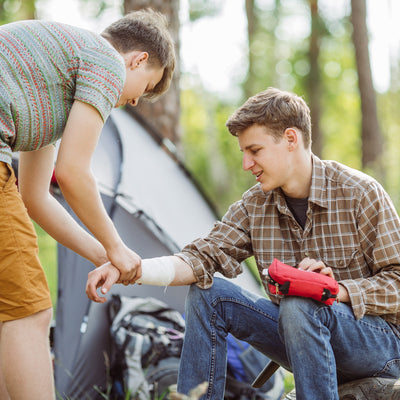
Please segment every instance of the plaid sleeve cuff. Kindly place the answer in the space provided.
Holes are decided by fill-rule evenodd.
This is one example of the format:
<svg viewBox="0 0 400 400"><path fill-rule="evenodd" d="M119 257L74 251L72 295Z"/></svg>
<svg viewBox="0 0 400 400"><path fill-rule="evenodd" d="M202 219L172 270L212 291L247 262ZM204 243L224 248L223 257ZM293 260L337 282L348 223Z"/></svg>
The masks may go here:
<svg viewBox="0 0 400 400"><path fill-rule="evenodd" d="M194 274L197 279L196 285L203 289L207 289L211 287L213 283L213 279L212 275L207 272L202 263L198 258L192 255L188 252L181 252L174 255L180 258L192 268Z"/></svg>
<svg viewBox="0 0 400 400"><path fill-rule="evenodd" d="M354 280L344 280L339 282L340 285L344 286L347 290L349 294L351 306L353 310L354 315L357 320L361 319L364 315L366 311L366 307L363 298L362 294L362 290Z"/></svg>

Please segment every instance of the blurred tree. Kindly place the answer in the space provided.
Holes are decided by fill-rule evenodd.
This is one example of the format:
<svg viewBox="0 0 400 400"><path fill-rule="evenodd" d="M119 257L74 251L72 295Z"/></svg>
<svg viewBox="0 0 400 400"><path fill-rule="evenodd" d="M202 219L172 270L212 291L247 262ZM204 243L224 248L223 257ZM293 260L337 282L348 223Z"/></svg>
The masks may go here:
<svg viewBox="0 0 400 400"><path fill-rule="evenodd" d="M254 59L255 57L254 52L250 51L255 40L255 34L258 30L259 26L257 15L255 8L255 0L245 0L245 7L247 19L248 46L248 69L247 78L243 85L246 99L247 98L254 94L253 90L254 80L256 79L256 75L254 69Z"/></svg>
<svg viewBox="0 0 400 400"><path fill-rule="evenodd" d="M243 83L244 93L245 98L247 98L254 94L253 89L256 80L255 65L255 54L251 51L252 45L256 40L255 35L259 27L259 22L257 17L257 13L255 9L255 0L245 0L245 7L247 20L248 58L248 69L246 81Z"/></svg>
<svg viewBox="0 0 400 400"><path fill-rule="evenodd" d="M313 123L313 151L324 158L332 158L357 168L362 168L361 160L363 145L359 127L362 119L361 88L357 89L358 75L352 39L351 0L347 0L339 13L331 13L332 7L327 1L307 0L288 1L276 0L263 1L257 0L243 0L248 23L248 74L242 85L243 97L240 101L269 86L275 86L296 92L304 97L310 106ZM142 103L133 111L158 131L178 144L180 137L179 112L181 106L182 125L188 140L183 139L182 144L188 166L217 201L225 204L252 184L242 175L240 159L233 157L237 149L231 148L237 144L226 132L225 120L237 105L224 100L203 88L193 88L181 94L181 103L179 99L179 71L175 76L175 90L172 101L166 99L174 92L173 86L163 98L153 104ZM124 0L124 12L150 6L170 16L171 26L176 28L176 40L178 49L178 2L155 0ZM190 22L203 17L218 15L227 0L188 0ZM390 114L386 105L392 104L391 100L397 99L397 92L381 94L380 99L382 105L381 116ZM391 181L395 181L395 173L398 169L398 162L393 149L391 158L384 161L396 167L391 170ZM192 118L186 118L187 113L203 115L205 124L197 121L195 126ZM293 35L299 25L310 27L308 33ZM392 123L386 131L395 132L398 126ZM99 0L100 5L108 0Z"/></svg>
<svg viewBox="0 0 400 400"><path fill-rule="evenodd" d="M183 90L181 95L182 103L182 126L185 133L182 138L182 146L185 157L185 163L192 172L209 198L216 206L218 215L222 216L226 211L228 206L240 198L241 194L254 184L254 177L242 170L242 155L239 149L237 139L230 135L225 126L225 122L235 108L232 104L225 103L214 94L205 92L200 86L189 90Z"/></svg>
<svg viewBox="0 0 400 400"><path fill-rule="evenodd" d="M179 58L179 0L124 0L124 14L133 11L149 7L164 14L167 18L169 22L172 35L176 45L177 62L174 75L169 90L160 98L156 102L152 103L144 101L140 101L137 107L133 108L128 106L127 109L132 113L138 117L164 138L168 139L177 144L181 136L179 123L180 109L180 96L179 81L180 77Z"/></svg>
<svg viewBox="0 0 400 400"><path fill-rule="evenodd" d="M399 154L400 132L400 116L398 111L400 106L400 68L399 59L400 55L397 46L389 51L390 63L390 74L389 87L387 91L379 95L377 99L379 115L382 129L384 133L385 141L385 153L384 162L386 186L395 204L400 207L400 161ZM393 9L395 1L389 2L388 14L396 18L396 14Z"/></svg>
<svg viewBox="0 0 400 400"><path fill-rule="evenodd" d="M312 123L312 151L319 157L321 157L323 145L323 137L320 126L321 112L321 76L319 66L320 42L324 32L325 32L323 21L319 14L318 0L310 0L311 28L311 32L309 40L309 60L310 70L307 79L307 83L309 104Z"/></svg>
<svg viewBox="0 0 400 400"><path fill-rule="evenodd" d="M0 0L0 24L3 24L19 20L26 19L34 19L36 16L35 0Z"/></svg>
<svg viewBox="0 0 400 400"><path fill-rule="evenodd" d="M276 31L281 21L281 0L273 0L270 8L266 9L258 4L257 0L245 0L245 7L247 23L248 63L248 69L246 78L242 84L244 100L271 86L279 87L279 75L277 71L277 64L281 59L279 55L280 44L277 36Z"/></svg>
<svg viewBox="0 0 400 400"><path fill-rule="evenodd" d="M191 22L195 21L206 16L215 16L219 14L221 10L222 4L224 0L189 0L189 18Z"/></svg>
<svg viewBox="0 0 400 400"><path fill-rule="evenodd" d="M78 0L84 5L92 6L88 12L95 17L99 17L105 10L113 6L113 4L110 4L110 0Z"/></svg>
<svg viewBox="0 0 400 400"><path fill-rule="evenodd" d="M353 39L358 75L358 81L361 101L362 127L361 125L362 148L362 165L363 169L372 171L378 179L384 180L384 173L382 161L383 157L383 139L378 119L375 90L373 84L368 45L368 32L366 20L367 15L366 4L366 0L351 0L351 19L353 27Z"/></svg>
<svg viewBox="0 0 400 400"><path fill-rule="evenodd" d="M361 156L360 119L360 98L357 86L357 74L354 53L354 48L351 38L351 24L349 19L350 9L345 8L340 16L333 14L326 3L319 1L319 12L327 31L321 39L320 45L319 64L321 79L321 117L320 124L323 135L322 157L326 159L333 159L348 165L354 168L361 169Z"/></svg>

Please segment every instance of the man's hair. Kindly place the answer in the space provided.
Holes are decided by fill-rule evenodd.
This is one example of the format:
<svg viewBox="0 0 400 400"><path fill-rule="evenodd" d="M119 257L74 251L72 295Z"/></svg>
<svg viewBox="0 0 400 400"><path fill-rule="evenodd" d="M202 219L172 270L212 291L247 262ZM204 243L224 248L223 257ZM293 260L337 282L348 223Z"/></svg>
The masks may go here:
<svg viewBox="0 0 400 400"><path fill-rule="evenodd" d="M227 128L232 135L236 136L254 124L265 126L276 140L280 139L287 128L296 127L302 132L305 149L311 146L311 121L309 108L303 99L295 94L274 88L269 88L251 97L238 109L231 116L226 123Z"/></svg>
<svg viewBox="0 0 400 400"><path fill-rule="evenodd" d="M169 87L175 67L175 57L174 42L168 29L168 22L166 17L162 14L151 9L144 9L129 13L109 26L100 34L106 39L122 54L135 50L148 52L149 56L148 61L150 66L155 67L160 67L164 69L163 75L159 83L150 91L143 94L143 98L153 99L159 96L166 91Z"/></svg>

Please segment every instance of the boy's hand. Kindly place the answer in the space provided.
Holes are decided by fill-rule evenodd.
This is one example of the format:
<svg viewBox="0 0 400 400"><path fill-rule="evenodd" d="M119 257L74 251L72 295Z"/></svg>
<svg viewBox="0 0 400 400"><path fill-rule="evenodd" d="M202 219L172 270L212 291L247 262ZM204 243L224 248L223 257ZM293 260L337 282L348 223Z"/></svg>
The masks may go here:
<svg viewBox="0 0 400 400"><path fill-rule="evenodd" d="M99 296L97 290L100 286L102 294L106 294L115 283L119 280L120 274L119 270L115 267L109 262L108 262L95 269L88 274L88 278L86 288L86 293L89 299L96 302L100 303L104 303L107 301L107 297Z"/></svg>
<svg viewBox="0 0 400 400"><path fill-rule="evenodd" d="M114 267L118 269L120 273L120 276L117 283L121 283L125 285L133 284L140 278L142 274L141 267L141 259L135 252L128 248L125 244L122 243L118 246L114 246L112 250L108 250L107 253L108 258Z"/></svg>

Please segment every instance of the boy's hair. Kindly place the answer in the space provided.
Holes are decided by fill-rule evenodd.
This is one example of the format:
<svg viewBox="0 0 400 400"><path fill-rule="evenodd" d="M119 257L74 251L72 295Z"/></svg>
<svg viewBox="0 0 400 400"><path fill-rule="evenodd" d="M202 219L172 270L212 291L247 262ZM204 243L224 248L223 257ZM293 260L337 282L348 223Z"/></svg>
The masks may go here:
<svg viewBox="0 0 400 400"><path fill-rule="evenodd" d="M148 63L153 67L159 67L164 68L163 75L159 83L155 86L153 90L143 94L143 98L153 99L159 96L167 90L170 84L175 66L175 57L174 42L168 29L168 22L166 17L162 14L151 9L144 9L129 13L109 26L100 34L106 39L122 54L127 53L133 50L144 51L149 54Z"/></svg>
<svg viewBox="0 0 400 400"><path fill-rule="evenodd" d="M299 129L302 132L305 149L311 147L311 121L309 108L303 99L295 94L270 87L270 88L251 97L238 109L232 115L225 124L232 135L236 136L254 124L265 126L276 140L280 139L287 128L294 127Z"/></svg>

